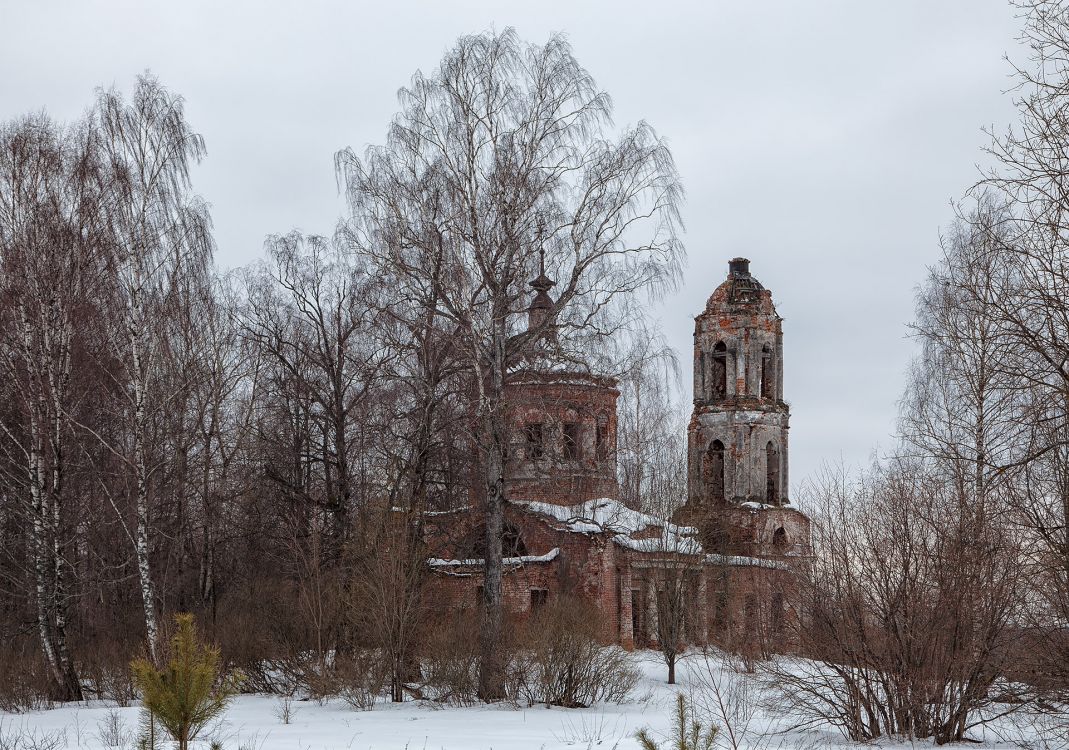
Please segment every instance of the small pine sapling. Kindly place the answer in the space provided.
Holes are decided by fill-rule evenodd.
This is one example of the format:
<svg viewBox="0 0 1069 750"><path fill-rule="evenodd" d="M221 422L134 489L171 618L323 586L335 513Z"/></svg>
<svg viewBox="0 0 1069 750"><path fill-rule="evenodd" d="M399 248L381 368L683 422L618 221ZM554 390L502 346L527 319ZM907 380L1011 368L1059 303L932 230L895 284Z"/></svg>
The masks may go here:
<svg viewBox="0 0 1069 750"><path fill-rule="evenodd" d="M187 750L191 740L195 739L208 723L222 714L239 686L240 678L237 674L220 678L220 654L218 648L199 642L191 614L179 614L175 616L177 630L170 644L170 651L167 666L159 670L147 659L136 659L131 665L133 679L142 696L143 703L160 724L178 743L178 750Z"/></svg>
<svg viewBox="0 0 1069 750"><path fill-rule="evenodd" d="M139 716L138 730L134 744L134 750L160 750L162 743L162 739L159 734L158 722L152 712L142 706Z"/></svg>
<svg viewBox="0 0 1069 750"><path fill-rule="evenodd" d="M675 750L712 750L719 732L719 728L712 724L706 729L694 714L693 710L688 710L686 700L683 694L679 693L677 697L676 709L673 725L672 742L671 747ZM646 729L641 729L635 736L643 750L661 750L660 746L649 734Z"/></svg>

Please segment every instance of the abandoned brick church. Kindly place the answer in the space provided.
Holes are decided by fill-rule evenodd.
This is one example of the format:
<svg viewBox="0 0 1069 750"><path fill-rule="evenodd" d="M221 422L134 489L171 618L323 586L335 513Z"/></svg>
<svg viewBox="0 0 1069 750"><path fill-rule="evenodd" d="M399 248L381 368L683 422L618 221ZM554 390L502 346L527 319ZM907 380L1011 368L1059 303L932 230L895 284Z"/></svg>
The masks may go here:
<svg viewBox="0 0 1069 750"><path fill-rule="evenodd" d="M567 368L534 366L514 372L508 383L512 435L506 474L506 498L504 601L507 612L521 618L563 595L587 598L601 610L610 629L605 637L629 648L656 644L661 595L668 570L686 569L685 637L699 644L760 635L775 638L789 616L791 569L809 553L808 517L792 507L788 495L788 407L783 397L783 328L769 292L750 273L747 259L730 260L728 278L715 289L694 325L694 407L688 430L688 498L670 520L619 503L616 463L616 380ZM425 532L437 555L432 560L434 599L454 607L475 607L481 591L482 559L457 540L479 538L479 513L471 508L431 514ZM533 323L550 307L552 282L543 275L531 283L536 292L529 311Z"/></svg>

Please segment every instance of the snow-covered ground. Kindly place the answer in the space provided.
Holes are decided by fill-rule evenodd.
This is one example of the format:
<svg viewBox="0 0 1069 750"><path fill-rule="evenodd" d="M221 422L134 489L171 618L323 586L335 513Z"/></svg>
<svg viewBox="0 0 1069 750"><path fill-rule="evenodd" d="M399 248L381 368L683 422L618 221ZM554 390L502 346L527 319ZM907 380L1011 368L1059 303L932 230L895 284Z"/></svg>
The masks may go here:
<svg viewBox="0 0 1069 750"><path fill-rule="evenodd" d="M637 652L633 657L644 674L632 702L624 705L599 705L586 709L505 706L441 707L422 702L380 703L371 711L356 711L340 699L321 704L313 701L294 701L289 725L279 719L280 699L274 696L250 695L236 697L223 719L197 744L207 750L209 740L218 740L225 750L634 750L640 746L634 736L637 729L648 728L655 737L663 737L671 726L671 712L677 691L686 691L691 672L686 659L680 666L681 685L670 686L665 683L666 669L655 652ZM125 750L131 750L139 713L139 707L117 708L111 703L91 702L20 714L0 714L0 750L97 750L108 747L109 717L117 715L127 739ZM809 750L856 747L831 728L824 731L793 732L766 737L759 746L766 750ZM983 744L968 747L1011 747L1015 746L979 729L976 735L984 738ZM773 718L757 713L754 727L764 730L778 726ZM927 743L880 743L881 748L932 746ZM10 739L22 735L23 741L13 745Z"/></svg>

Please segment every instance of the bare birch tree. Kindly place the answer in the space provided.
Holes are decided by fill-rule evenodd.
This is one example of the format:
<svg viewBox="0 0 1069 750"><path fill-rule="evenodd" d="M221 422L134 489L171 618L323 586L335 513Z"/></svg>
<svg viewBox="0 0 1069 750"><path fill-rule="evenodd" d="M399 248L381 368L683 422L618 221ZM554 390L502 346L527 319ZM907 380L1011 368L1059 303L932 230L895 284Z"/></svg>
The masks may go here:
<svg viewBox="0 0 1069 750"><path fill-rule="evenodd" d="M674 496L666 503L664 491L668 483L675 481L679 457L685 456L686 410L673 396L681 390L680 373L675 354L664 342L659 333L644 327L637 327L619 337L627 342L618 356L619 388L621 393L618 407L617 460L621 488L621 498L625 505L670 519L677 509L680 496Z"/></svg>
<svg viewBox="0 0 1069 750"><path fill-rule="evenodd" d="M801 574L801 619L793 622L801 649L816 660L790 675L777 661L770 668L786 706L800 717L833 723L854 740L891 735L933 738L940 743L965 739L971 729L1000 711L992 706L991 688L1012 664L1027 599L1022 536L1012 522L1010 498L1018 491L1032 431L1027 418L1033 397L1028 372L1002 309L1019 273L1007 239L1011 226L1008 206L992 196L980 196L974 210L960 218L943 242L943 257L918 293L914 333L922 348L903 399L900 426L903 453L855 482L832 472L807 490L814 523L814 557Z"/></svg>
<svg viewBox="0 0 1069 750"><path fill-rule="evenodd" d="M579 64L562 36L540 46L525 44L510 30L462 37L430 76L419 74L399 94L401 110L390 127L385 145L369 149L362 159L350 149L339 153L336 160L353 212L346 232L353 247L376 261L382 275L396 285L437 285L436 311L456 333L456 344L472 373L477 442L484 465L482 488L487 534L479 695L488 701L503 697L501 570L505 464L509 440L504 393L509 370L554 325L560 342L605 330L606 311L634 291L664 289L676 280L682 250L676 236L680 187L668 148L645 122L609 138L610 100ZM558 296L544 321L529 331L519 324L519 314L526 308L527 284L538 272L540 253L547 273L558 279Z"/></svg>
<svg viewBox="0 0 1069 750"><path fill-rule="evenodd" d="M1041 659L1035 671L1048 686L1055 687L1063 698L1069 691L1069 641L1061 625L1069 614L1069 301L1069 78L1069 5L1063 0L1014 0L1023 23L1020 39L1026 57L1013 65L1017 83L1015 100L1019 121L1003 133L992 133L988 151L997 162L976 190L994 191L1009 207L1003 224L993 236L1002 241L1013 271L995 306L1015 357L1007 363L1018 378L1028 386L1032 406L1022 420L1031 432L1025 453L1015 464L1022 469L1022 480L1014 489L1013 504L1029 532L1029 567L1041 602L1032 632L1043 635L1042 645L1032 650Z"/></svg>
<svg viewBox="0 0 1069 750"><path fill-rule="evenodd" d="M109 171L109 217L116 245L113 264L117 306L111 337L115 357L123 366L120 409L127 433L119 444L110 444L129 472L135 520L131 533L143 603L147 643L154 660L159 636L157 591L152 568L152 511L157 475L163 465L161 423L177 390L183 388L182 374L174 371L168 362L167 326L171 309L189 304L187 277L200 275L209 267L213 248L207 207L191 193L190 169L205 153L204 141L185 120L183 101L148 74L139 77L130 100L114 89L98 92L97 112Z"/></svg>
<svg viewBox="0 0 1069 750"><path fill-rule="evenodd" d="M72 415L81 396L71 382L84 326L93 319L92 307L98 292L107 240L100 218L101 173L94 133L85 123L66 132L41 115L13 123L0 131L0 290L3 296L0 360L6 381L14 385L20 424L2 424L2 436L21 461L25 475L17 484L27 493L26 531L30 539L37 631L53 680L54 695L63 700L81 700L82 690L67 640L71 593L68 524L70 520L69 473L73 448Z"/></svg>
<svg viewBox="0 0 1069 750"><path fill-rule="evenodd" d="M914 334L923 350L916 360L903 406L900 430L908 451L938 467L940 474L953 482L963 503L978 512L997 514L999 501L1006 499L1003 490L1017 472L1012 470L1029 441L1028 429L1022 422L1028 400L1027 379L1018 376L1015 365L1018 356L999 309L1012 275L1002 235L1008 216L1006 207L983 197L973 212L956 222L943 242L943 259L933 268L918 295Z"/></svg>

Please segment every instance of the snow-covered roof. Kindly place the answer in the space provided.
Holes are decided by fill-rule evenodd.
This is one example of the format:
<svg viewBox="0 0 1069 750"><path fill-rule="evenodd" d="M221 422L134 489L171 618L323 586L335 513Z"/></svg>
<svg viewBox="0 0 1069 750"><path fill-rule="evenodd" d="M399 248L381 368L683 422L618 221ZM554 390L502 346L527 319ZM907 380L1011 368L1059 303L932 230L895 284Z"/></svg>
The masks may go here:
<svg viewBox="0 0 1069 750"><path fill-rule="evenodd" d="M797 510L787 502L782 505L774 505L752 501L747 501L738 504L738 507L754 510L774 510L776 509Z"/></svg>
<svg viewBox="0 0 1069 750"><path fill-rule="evenodd" d="M734 555L706 554L698 538L698 531L695 527L677 525L657 517L630 508L611 498L601 498L570 506L531 501L512 501L528 510L553 519L571 532L587 534L612 534L613 542L624 548L645 553L669 553L691 555L704 555L705 562L717 565L737 567L759 567L773 569L790 569L783 561ZM763 504L750 503L755 507Z"/></svg>
<svg viewBox="0 0 1069 750"><path fill-rule="evenodd" d="M752 501L747 501L745 502L739 503L739 507L755 510L764 510L773 508L774 506L768 504Z"/></svg>
<svg viewBox="0 0 1069 750"><path fill-rule="evenodd" d="M542 555L529 555L503 558L501 563L505 566L516 566L529 563L547 563L553 561L560 553L560 548L555 548ZM467 566L482 566L486 563L482 558L474 559L453 560L437 558L430 558L427 562L429 566L436 568Z"/></svg>
<svg viewBox="0 0 1069 750"><path fill-rule="evenodd" d="M676 526L659 518L630 508L618 501L610 498L598 498L574 505L566 506L541 502L517 500L513 504L524 506L534 512L550 517L569 526L570 530L582 533L593 533L612 532L632 534L656 527L667 526L685 534L696 534L697 530L691 527Z"/></svg>
<svg viewBox="0 0 1069 750"><path fill-rule="evenodd" d="M533 501L513 501L531 511L549 517L566 526L569 531L589 534L612 533L614 542L626 548L642 552L659 552L685 554L701 554L702 548L696 537L697 529L687 526L680 526L648 514L630 508L612 498L599 498L575 505L565 506ZM659 530L659 535L648 538L633 538L638 534L651 530Z"/></svg>
<svg viewBox="0 0 1069 750"><path fill-rule="evenodd" d="M697 555L702 553L703 549L699 541L692 537L681 535L665 529L659 537L635 539L623 534L619 534L614 537L614 542L621 546L635 551L653 553L671 553L691 555Z"/></svg>

